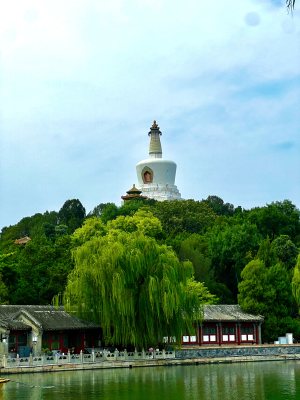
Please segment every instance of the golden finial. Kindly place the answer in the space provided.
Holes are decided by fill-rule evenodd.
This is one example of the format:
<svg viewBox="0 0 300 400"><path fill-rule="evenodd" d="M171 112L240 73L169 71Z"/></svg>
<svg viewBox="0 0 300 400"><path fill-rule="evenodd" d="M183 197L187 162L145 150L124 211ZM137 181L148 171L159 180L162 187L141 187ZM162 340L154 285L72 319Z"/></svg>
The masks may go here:
<svg viewBox="0 0 300 400"><path fill-rule="evenodd" d="M158 127L156 120L154 120L152 125L151 128L152 129L159 129L159 125Z"/></svg>

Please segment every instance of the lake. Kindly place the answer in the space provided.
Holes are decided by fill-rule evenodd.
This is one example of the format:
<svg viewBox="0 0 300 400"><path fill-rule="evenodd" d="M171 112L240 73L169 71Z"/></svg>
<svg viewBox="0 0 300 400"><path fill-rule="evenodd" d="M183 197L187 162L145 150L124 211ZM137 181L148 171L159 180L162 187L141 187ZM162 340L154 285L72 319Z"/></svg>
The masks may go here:
<svg viewBox="0 0 300 400"><path fill-rule="evenodd" d="M265 362L184 366L99 370L63 372L36 374L10 375L12 381L5 384L0 389L0 400L78 400L82 399L95 400L157 400L161 399L172 400L203 399L224 400L228 399L233 400L281 400L300 399L300 361L277 361L273 362Z"/></svg>

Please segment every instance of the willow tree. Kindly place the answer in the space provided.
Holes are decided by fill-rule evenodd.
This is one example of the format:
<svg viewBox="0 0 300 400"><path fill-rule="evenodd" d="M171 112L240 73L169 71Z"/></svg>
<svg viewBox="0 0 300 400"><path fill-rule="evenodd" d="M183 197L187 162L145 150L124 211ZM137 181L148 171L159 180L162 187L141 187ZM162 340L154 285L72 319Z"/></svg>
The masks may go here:
<svg viewBox="0 0 300 400"><path fill-rule="evenodd" d="M147 236L138 229L133 232L125 232L119 229L111 229L106 236L93 238L83 244L74 251L75 267L69 278L64 297L64 306L69 311L74 312L81 318L92 320L100 324L106 344L125 345L133 345L141 348L160 343L164 337L175 337L179 340L184 332L191 332L193 323L201 319L201 306L203 302L211 302L214 298L202 284L194 281L193 276L193 265L189 262L180 262L171 248L160 244L152 237Z"/></svg>
<svg viewBox="0 0 300 400"><path fill-rule="evenodd" d="M298 306L298 307L300 311L300 253L298 256L296 265L294 269L292 281L292 290L294 298Z"/></svg>
<svg viewBox="0 0 300 400"><path fill-rule="evenodd" d="M295 0L286 0L286 4L289 11L293 11L295 6Z"/></svg>

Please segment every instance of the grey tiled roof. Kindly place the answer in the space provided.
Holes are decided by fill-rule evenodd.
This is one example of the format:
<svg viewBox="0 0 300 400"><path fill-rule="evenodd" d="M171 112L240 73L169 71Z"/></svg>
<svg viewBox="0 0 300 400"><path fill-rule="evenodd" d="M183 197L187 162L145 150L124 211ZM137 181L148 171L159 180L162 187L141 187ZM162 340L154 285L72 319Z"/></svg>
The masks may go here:
<svg viewBox="0 0 300 400"><path fill-rule="evenodd" d="M22 321L21 320L21 315L23 314L35 324L45 331L65 330L92 329L99 328L99 326L91 322L83 321L67 313L62 307L56 308L52 306L30 305L0 305L0 326L7 329L20 330L31 330L30 326ZM243 312L239 305L206 305L204 308L204 321L208 322L225 321L263 321L263 317L259 315L255 315Z"/></svg>
<svg viewBox="0 0 300 400"><path fill-rule="evenodd" d="M31 330L31 327L21 321L16 320L11 320L7 319L9 320L0 320L0 326L6 329L11 330L23 330L21 331L27 330Z"/></svg>
<svg viewBox="0 0 300 400"><path fill-rule="evenodd" d="M255 315L247 313L242 310L239 305L205 305L204 308L204 321L246 321L263 321L264 318L260 315Z"/></svg>
<svg viewBox="0 0 300 400"><path fill-rule="evenodd" d="M0 323L3 322L8 329L24 329L30 327L23 322L19 320L22 313L45 331L54 330L69 330L88 329L99 328L99 326L91 322L83 321L78 318L67 313L62 307L56 308L52 306L30 305L0 305Z"/></svg>

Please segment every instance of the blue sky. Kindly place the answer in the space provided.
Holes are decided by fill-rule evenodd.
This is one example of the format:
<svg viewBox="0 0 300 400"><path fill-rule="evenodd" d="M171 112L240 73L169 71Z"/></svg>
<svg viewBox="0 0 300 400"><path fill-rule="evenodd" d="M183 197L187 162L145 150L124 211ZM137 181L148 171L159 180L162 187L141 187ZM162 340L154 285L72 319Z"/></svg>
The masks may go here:
<svg viewBox="0 0 300 400"><path fill-rule="evenodd" d="M163 155L177 162L176 183L183 197L199 200L210 195L219 195L224 201L249 208L289 198L300 209L300 16L298 3L292 18L280 1L239 0L210 2L166 0L113 0L102 2L98 0L28 1L12 0L2 7L0 20L0 227L14 224L24 217L48 210L59 210L66 200L78 197L88 212L101 202L122 203L120 198L136 181L135 164L147 156L149 127L156 118L162 132Z"/></svg>

